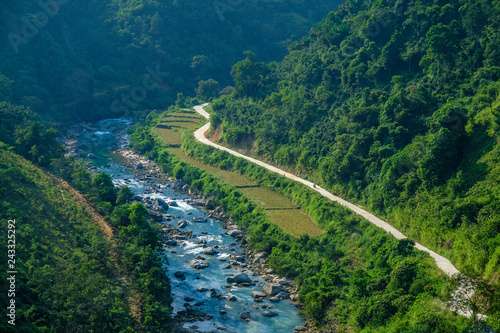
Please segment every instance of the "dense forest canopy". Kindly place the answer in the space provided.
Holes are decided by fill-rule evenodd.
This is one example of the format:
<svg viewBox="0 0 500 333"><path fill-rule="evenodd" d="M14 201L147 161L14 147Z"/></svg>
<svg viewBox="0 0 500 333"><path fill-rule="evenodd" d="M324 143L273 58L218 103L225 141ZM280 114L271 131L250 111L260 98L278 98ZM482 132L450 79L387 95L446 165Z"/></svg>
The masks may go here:
<svg viewBox="0 0 500 333"><path fill-rule="evenodd" d="M313 1L146 0L36 1L22 0L0 2L0 206L2 247L6 248L5 225L9 219L19 218L21 233L34 235L18 247L19 262L20 294L18 318L20 331L167 331L172 329L170 286L162 268L159 228L148 220L148 212L141 203L129 204L133 193L126 187L116 189L107 173L91 175L79 161L65 157L52 122L85 121L128 115L137 110L171 108L178 111L188 96L213 101L212 137L299 173L337 194L367 207L416 240L448 257L461 271L488 283L478 299L489 314L488 324L498 330L500 259L500 148L498 144L500 76L500 0L379 0ZM303 209L326 231L322 236L296 238L286 234L234 187L178 159L151 132L162 113L150 112L145 127L138 127L132 138L133 147L157 161L166 172L185 179L197 192L210 196L248 231L248 242L256 249L270 252L269 265L298 284L303 311L323 329L399 332L451 332L471 328L466 319L450 312L446 302L454 287L433 265L431 258L413 248L413 240L397 240L306 188L207 147L202 147L190 136L184 136L182 147L187 154L217 167L236 171L287 197ZM115 233L110 242L76 199L44 170L49 170L66 180L90 202ZM127 301L131 294L141 300L139 312ZM8 284L3 271L1 289Z"/></svg>
<svg viewBox="0 0 500 333"><path fill-rule="evenodd" d="M4 1L0 6L0 72L13 82L11 99L51 118L94 120L105 117L119 116L135 110L147 108L162 108L176 101L177 93L193 95L198 81L213 78L223 87L230 85L230 65L241 59L243 50L250 49L268 61L279 59L287 53L283 41L301 37L315 23L336 7L342 1L239 1L187 0L177 1L130 0L78 1L61 0L33 1ZM0 94L5 80L0 75Z"/></svg>
<svg viewBox="0 0 500 333"><path fill-rule="evenodd" d="M307 38L292 44L290 52L280 64L266 64L250 54L231 69L237 91L214 102L214 121L222 130L221 141L248 149L281 165L287 165L310 175L335 192L364 204L387 218L409 236L447 255L461 270L474 274L484 274L496 282L500 273L499 160L498 130L499 126L500 58L500 1L449 1L431 0L398 1L376 0L363 1L349 0L312 29Z"/></svg>

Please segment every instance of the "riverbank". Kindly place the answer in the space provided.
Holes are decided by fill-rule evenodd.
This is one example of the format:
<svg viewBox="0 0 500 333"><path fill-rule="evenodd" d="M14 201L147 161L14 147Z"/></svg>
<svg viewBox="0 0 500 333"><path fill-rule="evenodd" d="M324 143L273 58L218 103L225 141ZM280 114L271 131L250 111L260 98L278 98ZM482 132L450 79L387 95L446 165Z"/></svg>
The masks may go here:
<svg viewBox="0 0 500 333"><path fill-rule="evenodd" d="M167 188L175 189L178 193L188 193L190 197L170 201L169 205L179 206L183 202L204 207L208 218L218 222L225 231L226 235L233 238L230 248L226 255L221 245L212 246L205 240L199 240L197 235L185 225L198 224L194 222L191 223L174 214L161 214L162 209L153 203L149 196L136 196L135 200L141 200L149 210L151 216L159 222L165 221L170 223L162 225L162 237L165 243L165 250L169 253L169 257L178 255L178 248L188 246L190 242L195 244L203 254L196 256L197 263L189 262L197 270L196 264L202 264L207 261L207 256L218 255L220 261L227 262L222 269L232 273L224 273L227 282L223 287L226 293L208 289L210 297L224 301L234 302L236 298L229 290L234 289L247 289L254 303L249 307L249 311L244 311L239 314L241 321L250 320L258 320L263 317L271 318L276 316L279 321L280 311L275 309L278 302L288 301L292 307L300 308L297 298L297 287L294 281L278 276L266 263L268 259L268 254L264 252L256 253L248 244L244 231L239 229L232 219L226 215L220 207L211 207L212 203L211 198L199 196L195 193L181 180L177 180L162 172L158 165L146 158L129 150L121 149L116 152L121 156L120 163L127 167L135 169L137 178L147 182L150 194L156 194ZM193 297L186 297L189 302L183 303L184 309L177 311L174 317L180 327L195 323L209 321L217 316L227 316L227 310L221 310L217 313L209 313L199 310L195 304L202 305L199 301L193 303ZM177 279L185 280L188 275L183 271L175 271L173 275L173 287ZM177 330L180 332L195 332L200 328L196 324ZM304 331L305 326L297 325L295 332ZM262 317L251 313L260 310ZM241 249L242 253L237 253L237 244ZM205 218L193 216L193 220ZM201 233L206 237L210 236L207 232Z"/></svg>

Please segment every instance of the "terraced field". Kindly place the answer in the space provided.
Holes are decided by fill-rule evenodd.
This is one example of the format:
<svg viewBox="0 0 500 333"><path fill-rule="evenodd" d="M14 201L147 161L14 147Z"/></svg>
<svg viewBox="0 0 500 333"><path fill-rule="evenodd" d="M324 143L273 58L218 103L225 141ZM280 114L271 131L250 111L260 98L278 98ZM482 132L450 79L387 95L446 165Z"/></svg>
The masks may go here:
<svg viewBox="0 0 500 333"><path fill-rule="evenodd" d="M308 215L290 201L282 196L258 185L239 174L234 172L219 169L203 163L188 156L181 150L182 136L186 131L192 131L205 122L204 118L194 111L190 109L183 109L182 111L170 114L156 127L155 131L169 146L169 150L178 157L184 160L188 163L213 174L225 181L237 187L244 195L258 204L266 210L271 220L278 225L285 231L290 234L298 237L305 234L312 236L318 236L325 232L311 221Z"/></svg>

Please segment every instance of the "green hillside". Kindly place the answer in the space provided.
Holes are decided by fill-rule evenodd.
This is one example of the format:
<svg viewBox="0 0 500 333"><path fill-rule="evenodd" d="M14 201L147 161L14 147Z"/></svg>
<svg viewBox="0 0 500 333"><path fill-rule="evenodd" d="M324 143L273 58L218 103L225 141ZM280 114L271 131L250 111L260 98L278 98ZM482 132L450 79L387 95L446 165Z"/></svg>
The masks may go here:
<svg viewBox="0 0 500 333"><path fill-rule="evenodd" d="M169 311L169 286L165 276L157 267L161 265L158 261L154 249L121 236L109 238L98 225L95 220L106 221L94 211L93 215L81 204L86 203L85 198L77 204L74 190L68 191L69 185L61 186L61 181L50 177L32 164L13 152L4 144L0 142L0 215L1 227L0 247L7 249L8 220L15 220L15 258L7 257L6 249L2 261L7 263L7 259L15 259L16 281L16 326L9 325L6 320L2 320L1 332L141 332L147 327L148 332L168 330L170 326ZM2 268L0 286L3 291L9 290L8 271ZM0 303L7 305L12 298L2 291ZM147 283L138 276L154 278L156 283ZM129 213L141 211L132 205ZM141 256L142 264L139 269L137 254Z"/></svg>
<svg viewBox="0 0 500 333"><path fill-rule="evenodd" d="M366 206L389 221L408 236L445 255L462 271L472 275L480 274L498 284L500 274L500 207L498 126L499 122L500 55L499 51L500 1L387 1L377 0L361 1L349 0L311 30L308 37L292 46L289 54L278 65L259 62L252 54L234 66L232 71L237 90L234 94L217 99L213 106L215 112L214 123L222 129L221 140L310 176L335 193Z"/></svg>

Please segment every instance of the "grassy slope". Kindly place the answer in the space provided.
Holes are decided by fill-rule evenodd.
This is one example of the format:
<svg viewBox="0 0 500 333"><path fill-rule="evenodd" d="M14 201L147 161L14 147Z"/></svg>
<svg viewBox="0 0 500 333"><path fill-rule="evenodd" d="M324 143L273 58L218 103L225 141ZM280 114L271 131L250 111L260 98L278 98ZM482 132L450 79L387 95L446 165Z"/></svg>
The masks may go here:
<svg viewBox="0 0 500 333"><path fill-rule="evenodd" d="M16 295L17 313L17 321L16 330L34 332L41 330L72 331L119 331L135 326L136 320L131 312L140 316L125 300L132 292L127 277L119 274L111 255L113 251L102 230L93 220L97 216L91 216L85 208L75 202L74 195L62 186L58 187L54 180L42 171L21 157L1 148L0 153L0 182L1 248L6 249L6 232L8 219L16 219L16 247L17 291ZM4 270L2 270L1 290L7 290ZM6 327L6 323L2 320L0 331L12 331L12 327ZM2 292L1 303L7 304L6 294ZM6 258L2 258L2 263L6 262Z"/></svg>
<svg viewBox="0 0 500 333"><path fill-rule="evenodd" d="M300 236L306 234L312 236L316 236L321 235L324 231L315 224L312 221L304 212L286 198L260 186L237 173L216 168L200 162L186 155L181 148L183 133L187 130L193 129L200 125L203 119L192 110L184 109L185 110L168 115L159 125L155 130L169 145L169 150L177 156L190 164L215 175L221 179L237 187L240 192L257 203L266 210L271 220L277 224L287 232L295 236Z"/></svg>

